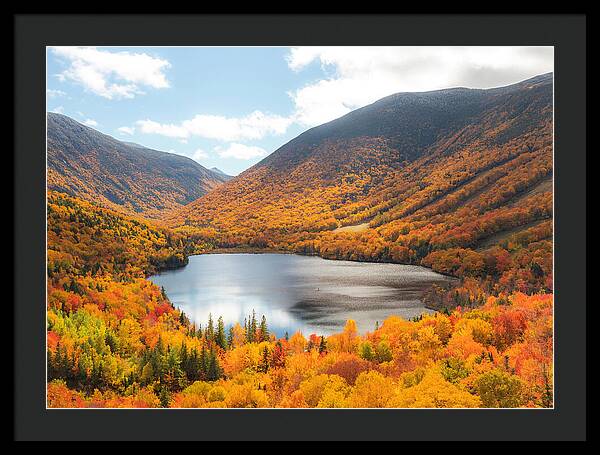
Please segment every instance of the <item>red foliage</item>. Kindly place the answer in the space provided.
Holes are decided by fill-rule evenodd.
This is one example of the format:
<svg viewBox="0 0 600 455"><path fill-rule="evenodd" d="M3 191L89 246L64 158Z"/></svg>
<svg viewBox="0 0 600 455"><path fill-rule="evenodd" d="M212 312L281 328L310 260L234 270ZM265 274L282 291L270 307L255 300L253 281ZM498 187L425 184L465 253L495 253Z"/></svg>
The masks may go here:
<svg viewBox="0 0 600 455"><path fill-rule="evenodd" d="M354 385L355 382L359 374L363 372L372 369L372 364L369 362L360 358L353 354L341 354L341 358L338 360L326 370L326 374L335 374L344 378L350 385Z"/></svg>
<svg viewBox="0 0 600 455"><path fill-rule="evenodd" d="M493 318L492 323L494 330L494 337L496 346L501 350L519 340L522 336L527 326L527 318L525 314L522 310L508 310L502 312Z"/></svg>

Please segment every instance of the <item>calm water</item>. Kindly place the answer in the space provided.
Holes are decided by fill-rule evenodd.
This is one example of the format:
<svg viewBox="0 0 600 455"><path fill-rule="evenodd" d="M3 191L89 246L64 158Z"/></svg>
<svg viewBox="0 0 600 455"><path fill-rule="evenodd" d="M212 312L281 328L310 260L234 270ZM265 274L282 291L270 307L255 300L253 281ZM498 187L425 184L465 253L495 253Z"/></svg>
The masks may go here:
<svg viewBox="0 0 600 455"><path fill-rule="evenodd" d="M448 278L422 267L396 264L381 264L326 260L316 257L282 254L207 254L191 257L186 267L152 276L150 280L164 288L172 303L183 310L190 319L205 326L210 312L215 320L222 315L227 326L236 322L243 324L244 318L255 310L259 319L262 314L266 316L270 331L282 337L286 330L291 335L299 329L306 335L313 333L326 335L340 330L349 318L356 320L359 331L373 330L376 321L382 322L386 317L393 314L408 318L430 311L421 306L420 295L430 284L448 281Z"/></svg>

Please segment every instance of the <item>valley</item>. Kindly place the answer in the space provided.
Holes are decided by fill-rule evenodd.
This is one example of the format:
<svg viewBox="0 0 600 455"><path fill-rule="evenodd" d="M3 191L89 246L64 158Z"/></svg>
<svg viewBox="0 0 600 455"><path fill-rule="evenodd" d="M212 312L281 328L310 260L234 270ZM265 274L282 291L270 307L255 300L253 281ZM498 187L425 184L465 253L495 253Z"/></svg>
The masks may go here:
<svg viewBox="0 0 600 455"><path fill-rule="evenodd" d="M235 178L202 166L191 159L116 140L60 114L48 113L48 404L54 407L552 407L553 343L553 77L550 72L509 86L485 90L458 88L419 93L398 93L302 133Z"/></svg>

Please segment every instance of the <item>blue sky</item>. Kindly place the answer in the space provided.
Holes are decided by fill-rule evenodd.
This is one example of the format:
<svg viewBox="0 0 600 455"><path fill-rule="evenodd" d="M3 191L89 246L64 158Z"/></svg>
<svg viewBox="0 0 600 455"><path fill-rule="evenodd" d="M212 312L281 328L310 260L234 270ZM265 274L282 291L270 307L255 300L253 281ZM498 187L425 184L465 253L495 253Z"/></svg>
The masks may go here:
<svg viewBox="0 0 600 455"><path fill-rule="evenodd" d="M47 49L47 110L62 113L120 140L135 142L151 148L188 156L206 167L217 167L229 174L236 175L259 161L285 143L307 129L338 117L390 94L402 91L422 91L459 86L485 88L509 84L553 70L553 49L546 47L358 47L237 48L227 47L94 47L60 47Z"/></svg>

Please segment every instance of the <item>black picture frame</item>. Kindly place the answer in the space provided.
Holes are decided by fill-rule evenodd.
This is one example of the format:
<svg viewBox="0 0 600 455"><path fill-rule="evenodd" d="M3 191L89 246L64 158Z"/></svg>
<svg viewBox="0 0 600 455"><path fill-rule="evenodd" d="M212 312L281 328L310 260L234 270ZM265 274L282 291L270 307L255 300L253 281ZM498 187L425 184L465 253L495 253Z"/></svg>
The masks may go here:
<svg viewBox="0 0 600 455"><path fill-rule="evenodd" d="M586 15L14 15L14 37L14 440L425 440L582 440L587 438L586 399L587 344L586 155L586 50ZM45 400L45 291L46 287L45 242L45 78L46 45L306 45L542 45L555 47L555 409L511 410L244 410L240 409L218 410L47 410Z"/></svg>

